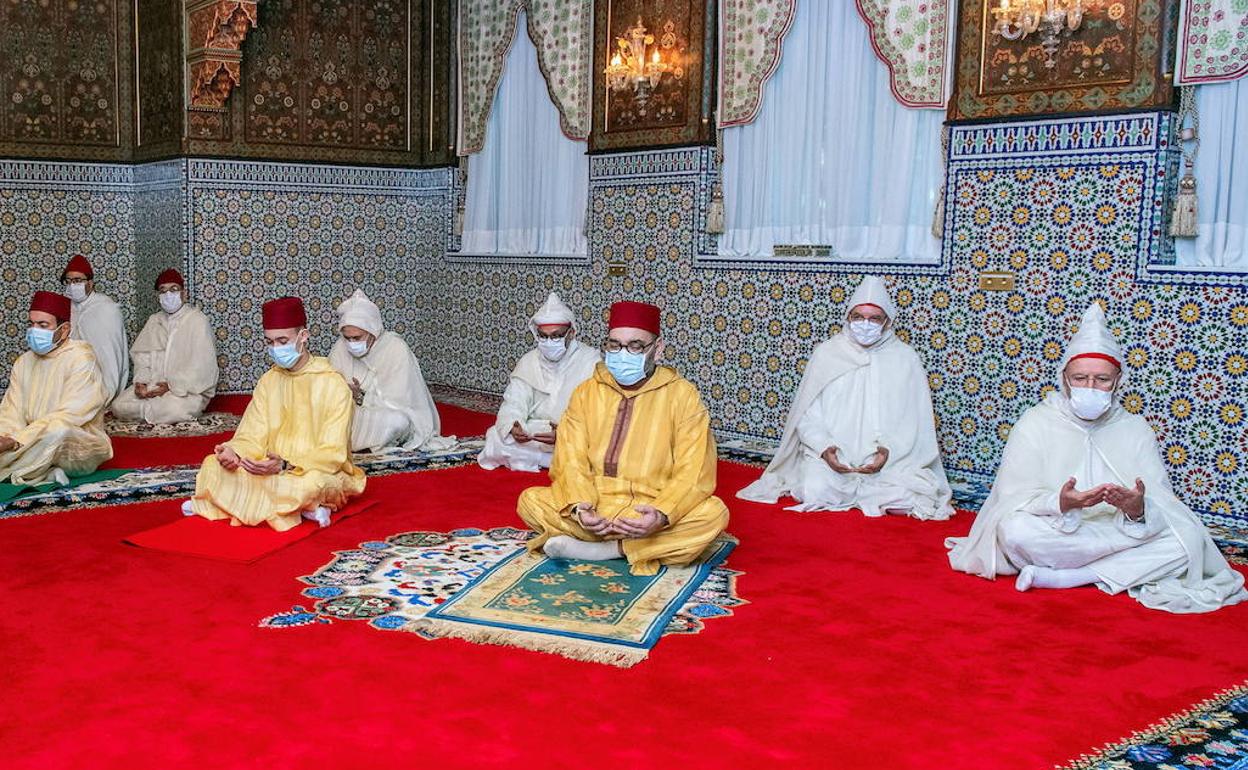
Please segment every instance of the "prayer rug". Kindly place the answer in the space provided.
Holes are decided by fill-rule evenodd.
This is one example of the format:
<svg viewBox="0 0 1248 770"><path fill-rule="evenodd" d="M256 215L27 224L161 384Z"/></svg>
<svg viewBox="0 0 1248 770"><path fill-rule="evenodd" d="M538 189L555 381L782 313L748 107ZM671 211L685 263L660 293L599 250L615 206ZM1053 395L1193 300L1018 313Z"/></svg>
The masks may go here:
<svg viewBox="0 0 1248 770"><path fill-rule="evenodd" d="M234 526L225 520L212 521L199 516L182 516L178 520L128 536L122 541L130 545L163 552L176 553L223 561L252 563L293 543L316 534L323 528L310 521L305 521L289 530L278 532L267 525L249 526ZM332 516L331 526L376 505L378 501L356 499Z"/></svg>
<svg viewBox="0 0 1248 770"><path fill-rule="evenodd" d="M496 414L502 402L501 395L472 390L446 385L429 384L428 388L434 400L440 404L450 404L471 411L486 413L492 415Z"/></svg>
<svg viewBox="0 0 1248 770"><path fill-rule="evenodd" d="M623 560L601 561L561 560L520 549L502 560L448 600L434 608L416 625L421 633L436 637L448 637L555 653L578 660L628 667L644 660L674 614L714 567L723 561L736 545L736 539L724 535L709 546L697 563L683 568L661 567L655 576L633 576Z"/></svg>
<svg viewBox="0 0 1248 770"><path fill-rule="evenodd" d="M0 483L0 505L22 498L36 495L62 492L80 487L87 487L98 482L111 480L131 472L125 469L115 469L111 470L98 470L92 473L81 476L68 478L68 484L49 483L36 485L4 483Z"/></svg>
<svg viewBox="0 0 1248 770"><path fill-rule="evenodd" d="M192 437L235 432L242 416L228 412L207 412L194 420L158 425L120 420L110 415L105 420L105 430L111 436L154 438L158 437L169 438Z"/></svg>
<svg viewBox="0 0 1248 770"><path fill-rule="evenodd" d="M336 553L332 561L313 574L299 579L310 586L302 594L316 601L310 609L300 605L260 620L261 628L285 628L344 620L364 620L377 629L411 631L427 638L451 636L558 653L571 658L629 666L641 661L662 635L698 633L707 619L729 615L745 601L736 596L736 572L722 565L737 541L727 536L711 547L701 564L681 569L663 569L657 576L632 577L623 562L558 561L526 553L529 531L508 527L489 529L459 529L448 532L410 532L360 544L360 548ZM483 621L476 619L481 612L490 616Z"/></svg>
<svg viewBox="0 0 1248 770"><path fill-rule="evenodd" d="M36 515L85 507L120 505L178 497L189 497L193 492L199 464L176 466L162 466L133 471L118 471L121 475L109 479L84 481L73 487L35 493L6 502L0 502L0 519ZM371 477L402 473L451 468L473 462L484 444L479 440L460 440L454 446L440 452L423 452L416 450L389 449L374 453L352 455L354 462Z"/></svg>
<svg viewBox="0 0 1248 770"><path fill-rule="evenodd" d="M1181 768L1209 768L1213 770L1242 770L1248 767L1248 681L1142 731L1134 733L1131 737L1064 765L1060 770L1177 770Z"/></svg>

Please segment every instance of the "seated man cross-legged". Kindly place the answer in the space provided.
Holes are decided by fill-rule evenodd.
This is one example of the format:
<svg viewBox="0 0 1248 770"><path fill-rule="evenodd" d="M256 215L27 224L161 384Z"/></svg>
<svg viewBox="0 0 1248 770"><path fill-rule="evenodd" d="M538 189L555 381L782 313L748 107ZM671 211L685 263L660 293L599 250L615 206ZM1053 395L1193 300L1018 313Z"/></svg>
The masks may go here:
<svg viewBox="0 0 1248 770"><path fill-rule="evenodd" d="M193 420L200 416L215 393L218 379L218 365L212 326L203 312L188 303L184 280L176 269L167 269L158 276L155 287L161 309L150 316L131 348L134 382L112 403L111 410L118 419L164 424Z"/></svg>
<svg viewBox="0 0 1248 770"><path fill-rule="evenodd" d="M706 408L695 386L670 367L655 365L663 350L659 308L641 303L619 302L611 307L605 362L574 391L560 423L550 474L552 486L525 489L518 502L518 514L539 535L528 543L530 550L543 549L549 557L600 560L626 558L634 575L654 575L661 565L682 566L694 562L727 526L729 510L714 494L718 458Z"/></svg>
<svg viewBox="0 0 1248 770"><path fill-rule="evenodd" d="M267 524L281 532L298 525L302 515L326 527L331 513L365 490L365 474L352 464L349 449L353 402L350 388L326 358L310 355L306 314L301 299L286 296L263 305L264 333L273 365L259 380L233 439L220 445L204 461L197 478L194 497L183 505L183 513L211 519L229 519L232 525Z"/></svg>
<svg viewBox="0 0 1248 770"><path fill-rule="evenodd" d="M1094 584L1107 593L1126 592L1147 607L1178 613L1207 612L1248 599L1242 575L1229 567L1200 520L1172 491L1153 430L1142 417L1127 412L1114 398L1123 381L1121 349L1108 330L1100 304L1090 305L1061 362L1061 387L1022 415L1012 429L991 493L966 537L946 540L952 568L988 578L1017 574L1016 586L1020 592L1035 588L1061 589Z"/></svg>
<svg viewBox="0 0 1248 770"><path fill-rule="evenodd" d="M791 510L814 511L858 509L871 518L893 513L926 520L952 517L951 493L941 461L927 376L917 353L894 335L895 308L880 278L868 275L851 297L845 325L840 333L814 348L789 414L778 451L760 479L738 492L738 498L773 504L786 493L799 501Z"/></svg>
<svg viewBox="0 0 1248 770"><path fill-rule="evenodd" d="M550 466L559 422L574 389L591 376L601 356L598 350L577 340L574 314L552 291L545 303L530 319L528 327L536 346L524 354L514 368L494 425L487 430L484 447L477 459L480 466L488 470L504 466L513 470L534 472Z"/></svg>
<svg viewBox="0 0 1248 770"><path fill-rule="evenodd" d="M30 306L26 339L29 350L18 357L11 372L9 386L0 402L0 481L18 485L67 484L69 477L88 475L113 456L112 445L103 427L104 412L108 397L90 344L71 338L71 301L62 295L36 291Z"/></svg>

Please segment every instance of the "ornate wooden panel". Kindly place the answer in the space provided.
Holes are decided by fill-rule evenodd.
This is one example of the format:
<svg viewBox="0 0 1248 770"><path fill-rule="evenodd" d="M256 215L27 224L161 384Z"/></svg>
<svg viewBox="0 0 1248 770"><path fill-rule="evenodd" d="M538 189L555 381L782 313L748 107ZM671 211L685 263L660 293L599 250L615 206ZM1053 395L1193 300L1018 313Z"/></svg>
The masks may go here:
<svg viewBox="0 0 1248 770"><path fill-rule="evenodd" d="M133 71L131 51L131 0L44 0L40 2L6 0L0 3L0 154L18 157L49 157L80 160L127 160L132 142L131 79Z"/></svg>
<svg viewBox="0 0 1248 770"><path fill-rule="evenodd" d="M450 4L431 0L268 0L259 5L259 23L242 44L241 81L220 111L191 109L187 111L190 153L294 160L415 165L447 162L446 154L432 151L445 146L449 122L449 63Z"/></svg>
<svg viewBox="0 0 1248 770"><path fill-rule="evenodd" d="M182 5L168 0L138 0L135 27L136 59L138 63L136 140L135 159L144 161L174 156L180 152L183 130L183 106L181 70L183 66Z"/></svg>
<svg viewBox="0 0 1248 770"><path fill-rule="evenodd" d="M1167 0L1086 0L1083 20L1077 31L1061 33L1051 56L1045 50L1042 30L1012 42L992 32L992 8L998 0L960 0L960 10L956 85L949 109L950 120L993 118L1059 113L1105 112L1170 105L1174 97L1169 70L1173 55L1174 14L1178 4Z"/></svg>
<svg viewBox="0 0 1248 770"><path fill-rule="evenodd" d="M593 123L589 142L591 151L613 151L628 148L704 143L713 138L714 3L706 0L595 0ZM640 22L653 38L662 60L674 64L675 71L664 75L654 84L647 83L616 89L609 87L604 71L619 48L616 40L628 37L628 31Z"/></svg>

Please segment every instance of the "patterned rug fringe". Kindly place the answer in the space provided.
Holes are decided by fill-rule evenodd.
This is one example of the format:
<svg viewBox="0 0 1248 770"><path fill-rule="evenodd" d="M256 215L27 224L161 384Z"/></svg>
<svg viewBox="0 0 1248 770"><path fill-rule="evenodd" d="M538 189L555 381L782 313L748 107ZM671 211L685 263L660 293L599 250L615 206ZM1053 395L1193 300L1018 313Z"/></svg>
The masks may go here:
<svg viewBox="0 0 1248 770"><path fill-rule="evenodd" d="M557 639L549 636L436 619L425 618L417 621L408 629L429 638L454 638L476 643L499 645L553 654L579 661L610 665L622 668L630 668L647 659L649 653L645 650L622 650L616 646L602 644L588 640Z"/></svg>
<svg viewBox="0 0 1248 770"><path fill-rule="evenodd" d="M1067 764L1055 766L1055 770L1094 770L1107 762L1117 759L1133 746L1143 743L1153 742L1178 729L1201 713L1220 708L1235 699L1248 694L1248 680L1238 685L1218 692L1210 698L1153 724L1142 730L1133 733L1128 737L1102 747L1091 754L1084 754Z"/></svg>

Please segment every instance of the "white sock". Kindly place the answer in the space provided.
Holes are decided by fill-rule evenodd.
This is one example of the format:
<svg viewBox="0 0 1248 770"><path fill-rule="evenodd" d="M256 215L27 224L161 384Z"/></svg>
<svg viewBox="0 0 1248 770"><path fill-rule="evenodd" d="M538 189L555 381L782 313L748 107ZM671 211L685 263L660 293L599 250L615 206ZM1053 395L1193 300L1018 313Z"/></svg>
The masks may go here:
<svg viewBox="0 0 1248 770"><path fill-rule="evenodd" d="M191 516L195 515L193 508L193 500L188 500L182 503L181 510L184 516Z"/></svg>
<svg viewBox="0 0 1248 770"><path fill-rule="evenodd" d="M311 511L303 511L301 515L304 518L315 522L321 527L326 527L330 525L330 510L324 506L319 506Z"/></svg>
<svg viewBox="0 0 1248 770"><path fill-rule="evenodd" d="M1029 565L1021 570L1015 584L1016 589L1020 591L1026 591L1033 587L1039 588L1060 589L1077 587L1097 582L1098 578L1094 571L1087 567L1070 569L1058 569Z"/></svg>
<svg viewBox="0 0 1248 770"><path fill-rule="evenodd" d="M622 553L616 541L593 542L581 540L565 535L550 538L543 546L544 553L549 557L555 559L575 559L596 561L618 559L623 558Z"/></svg>

